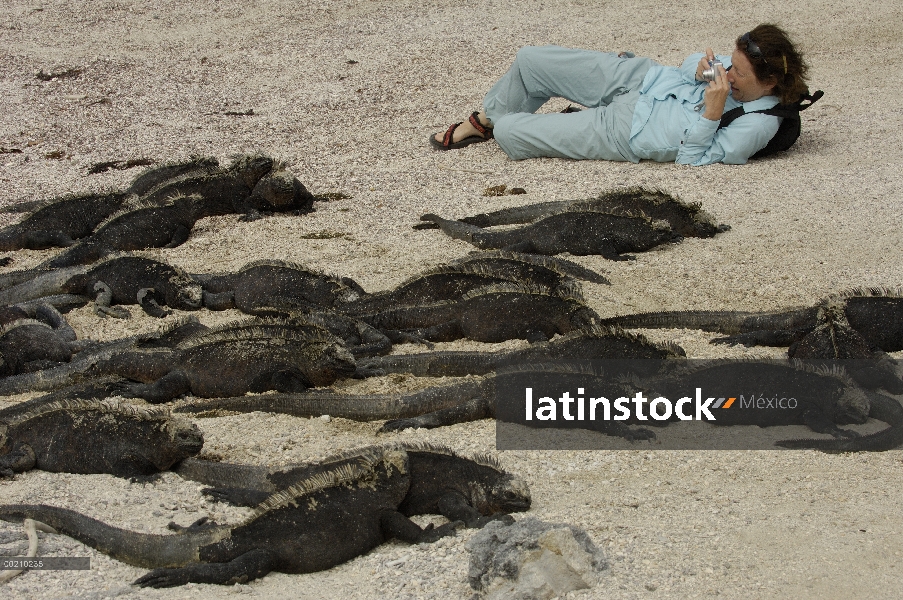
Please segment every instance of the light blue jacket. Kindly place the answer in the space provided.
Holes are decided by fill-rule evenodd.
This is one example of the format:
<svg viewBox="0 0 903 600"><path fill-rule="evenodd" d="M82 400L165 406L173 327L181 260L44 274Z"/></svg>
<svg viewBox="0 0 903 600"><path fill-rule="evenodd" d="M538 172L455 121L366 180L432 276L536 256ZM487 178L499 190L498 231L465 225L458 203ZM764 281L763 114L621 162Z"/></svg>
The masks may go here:
<svg viewBox="0 0 903 600"><path fill-rule="evenodd" d="M719 122L701 117L704 110L704 93L708 82L695 81L696 70L703 53L688 56L679 69L655 64L645 75L633 116L629 144L638 157L661 162L676 162L680 164L702 165L720 162L728 164L745 164L750 157L766 145L778 130L780 118L762 114L746 114L732 122L730 126L717 130ZM747 113L770 108L778 103L777 96L766 96L751 102L741 103L728 96L725 107L725 112L742 105ZM731 56L718 56L726 69L731 63Z"/></svg>

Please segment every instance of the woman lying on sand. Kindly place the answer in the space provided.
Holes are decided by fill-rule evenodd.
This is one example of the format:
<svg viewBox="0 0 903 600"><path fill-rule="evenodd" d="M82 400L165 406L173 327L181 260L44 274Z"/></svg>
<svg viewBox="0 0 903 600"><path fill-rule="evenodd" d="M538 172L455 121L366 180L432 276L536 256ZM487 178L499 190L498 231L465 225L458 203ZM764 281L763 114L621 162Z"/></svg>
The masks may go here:
<svg viewBox="0 0 903 600"><path fill-rule="evenodd" d="M806 93L807 65L784 31L772 24L763 24L739 37L731 56L715 56L712 49L689 56L680 68L666 67L648 58L551 46L521 48L508 72L490 89L483 102L484 110L430 138L430 142L440 150L455 149L494 138L510 158L554 157L638 162L642 159L697 165L716 163L743 164L768 143L778 130L780 118L759 113L745 114L719 130L719 122L724 112L743 105L746 113L770 108L779 103L793 103ZM561 97L589 108L573 112L533 114L552 97ZM707 78L703 74L715 60L713 73Z"/></svg>

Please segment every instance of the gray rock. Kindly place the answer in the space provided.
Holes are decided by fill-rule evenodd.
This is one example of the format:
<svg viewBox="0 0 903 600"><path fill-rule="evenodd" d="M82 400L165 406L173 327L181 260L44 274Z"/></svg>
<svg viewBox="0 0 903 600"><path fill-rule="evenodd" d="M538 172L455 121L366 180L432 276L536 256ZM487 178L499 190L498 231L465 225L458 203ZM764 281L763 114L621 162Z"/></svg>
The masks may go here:
<svg viewBox="0 0 903 600"><path fill-rule="evenodd" d="M505 525L498 521L489 523L465 545L472 554L468 576L471 587L481 592L486 599L547 600L574 590L587 589L597 584L608 565L603 551L595 546L585 531L571 525L547 523L534 518L528 518L511 525Z"/></svg>

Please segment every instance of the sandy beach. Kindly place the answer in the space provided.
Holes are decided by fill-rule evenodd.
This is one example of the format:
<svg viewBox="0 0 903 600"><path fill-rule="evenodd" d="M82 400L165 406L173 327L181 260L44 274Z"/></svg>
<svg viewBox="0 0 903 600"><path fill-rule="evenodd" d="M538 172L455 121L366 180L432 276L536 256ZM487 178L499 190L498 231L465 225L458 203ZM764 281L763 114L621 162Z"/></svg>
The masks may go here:
<svg viewBox="0 0 903 600"><path fill-rule="evenodd" d="M618 263L596 256L567 258L607 275L612 285L582 284L587 303L603 317L653 310L706 309L773 310L812 304L829 294L855 287L903 286L903 117L899 97L903 74L902 6L885 0L863 7L827 0L793 4L772 1L722 8L703 2L532 0L517 2L262 0L7 1L0 13L0 205L126 187L141 168L87 174L98 162L147 158L160 162L214 155L224 164L235 154L260 151L283 161L313 194L342 193L351 198L317 203L312 214L240 222L237 215L203 219L183 246L144 252L195 273L234 271L255 259L279 258L352 278L368 291L387 290L425 269L463 256L474 248L435 231L411 229L425 212L452 218L534 202L590 198L612 188L637 185L658 188L701 206L732 229L711 239L687 239ZM610 573L601 585L566 598L897 598L903 585L903 451L838 455L807 451L666 451L638 442L626 450L498 452L502 465L529 481L534 499L529 516L583 527L610 560ZM791 152L745 165L696 167L546 159L512 162L493 141L445 153L432 150L426 138L480 108L482 97L522 46L551 44L605 51L628 50L671 66L708 47L729 54L736 36L762 22L775 22L788 31L811 63L811 89L825 90L825 97L802 115L803 134ZM166 591L129 586L146 571L120 563L65 536L41 534L39 553L48 556L90 556L91 571L28 571L3 587L9 598L229 598L469 598L467 541L472 529L430 546L392 543L329 571L306 575L270 574L260 580L229 587L193 584ZM495 423L488 421L376 436L380 424L254 413L194 420L205 433L204 453L232 462L281 466L383 441L429 441L466 453L495 451ZM69 475L34 471L0 482L1 503L42 503L71 508L122 528L164 534L170 520L186 526L204 515L228 524L249 513L205 498L199 485L169 473L147 485L103 475ZM107 340L158 329L181 313L157 321L132 306L130 320L101 319L87 306L67 315L80 337ZM650 339L679 343L691 358L784 356L785 349L714 346L704 331L648 330ZM389 393L432 386L434 379L392 375L334 386L353 393ZM21 526L0 522L0 555L23 553L27 544ZM2 272L34 266L60 250L22 250ZM464 341L438 344L439 349L522 348L523 340L490 345ZM193 312L208 326L236 320L241 312ZM501 185L525 188L526 195L485 197L484 188ZM804 427L784 427L773 438L809 437ZM569 103L555 98L542 111L559 111ZM0 408L34 396L0 397ZM1 213L0 227L17 221L17 213ZM399 345L394 353L422 351L417 345Z"/></svg>

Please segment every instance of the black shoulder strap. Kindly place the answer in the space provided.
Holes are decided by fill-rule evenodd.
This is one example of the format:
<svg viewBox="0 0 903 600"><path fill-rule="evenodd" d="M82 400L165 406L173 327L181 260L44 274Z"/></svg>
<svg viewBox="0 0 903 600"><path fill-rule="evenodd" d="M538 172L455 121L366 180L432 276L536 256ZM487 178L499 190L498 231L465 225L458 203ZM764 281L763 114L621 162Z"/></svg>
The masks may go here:
<svg viewBox="0 0 903 600"><path fill-rule="evenodd" d="M812 94L805 93L797 102L787 105L777 105L772 108L750 112L761 113L782 118L778 130L765 147L756 152L751 158L760 158L789 149L794 144L801 134L801 121L800 112L806 109L823 96L823 92L819 90ZM725 127L746 113L742 105L724 113L717 129Z"/></svg>
<svg viewBox="0 0 903 600"><path fill-rule="evenodd" d="M784 118L799 119L799 113L808 108L822 97L825 93L821 90L818 90L812 94L806 93L796 102L791 104L779 104L767 109L755 111L751 111L751 113L760 113ZM738 107L728 111L723 114L719 124L718 129L725 127L738 118L746 113L742 105Z"/></svg>
<svg viewBox="0 0 903 600"><path fill-rule="evenodd" d="M737 118L746 114L744 108L741 103L741 106L735 108L728 111L723 114L719 123L718 129L726 127Z"/></svg>

